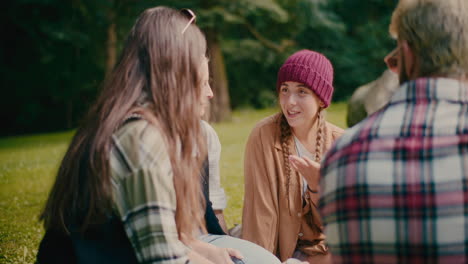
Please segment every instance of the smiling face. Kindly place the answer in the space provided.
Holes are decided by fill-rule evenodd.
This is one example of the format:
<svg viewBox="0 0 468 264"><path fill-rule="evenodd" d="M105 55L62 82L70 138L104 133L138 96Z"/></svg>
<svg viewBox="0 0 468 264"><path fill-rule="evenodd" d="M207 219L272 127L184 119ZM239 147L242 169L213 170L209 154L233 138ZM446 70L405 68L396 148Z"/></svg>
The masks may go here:
<svg viewBox="0 0 468 264"><path fill-rule="evenodd" d="M305 85L297 82L288 81L281 84L279 94L279 98L281 109L286 118L288 123L293 130L296 129L311 128L320 108L324 106L323 102Z"/></svg>

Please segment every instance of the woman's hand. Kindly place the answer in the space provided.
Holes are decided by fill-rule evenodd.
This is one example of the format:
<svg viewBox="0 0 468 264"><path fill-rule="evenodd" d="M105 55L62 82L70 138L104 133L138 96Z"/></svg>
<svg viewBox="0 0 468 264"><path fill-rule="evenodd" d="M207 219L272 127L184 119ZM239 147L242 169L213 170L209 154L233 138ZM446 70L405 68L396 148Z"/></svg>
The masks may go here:
<svg viewBox="0 0 468 264"><path fill-rule="evenodd" d="M242 255L238 250L230 248L222 248L209 244L212 248L212 249L205 252L206 256L205 257L215 263L226 264L231 264L235 263L231 260L231 256L241 259L244 257Z"/></svg>
<svg viewBox="0 0 468 264"><path fill-rule="evenodd" d="M284 262L281 264L309 264L309 262L303 261L301 261L297 259L290 258L288 259Z"/></svg>
<svg viewBox="0 0 468 264"><path fill-rule="evenodd" d="M230 248L221 248L199 240L195 240L190 243L192 250L212 262L218 264L233 264L233 261L231 260L231 256L235 257L239 259L243 259L242 254L238 250Z"/></svg>
<svg viewBox="0 0 468 264"><path fill-rule="evenodd" d="M290 155L289 158L290 163L294 169L300 173L305 179L308 185L309 190L313 192L317 192L319 183L320 173L320 164L317 162L310 159L306 157L299 157L294 155Z"/></svg>

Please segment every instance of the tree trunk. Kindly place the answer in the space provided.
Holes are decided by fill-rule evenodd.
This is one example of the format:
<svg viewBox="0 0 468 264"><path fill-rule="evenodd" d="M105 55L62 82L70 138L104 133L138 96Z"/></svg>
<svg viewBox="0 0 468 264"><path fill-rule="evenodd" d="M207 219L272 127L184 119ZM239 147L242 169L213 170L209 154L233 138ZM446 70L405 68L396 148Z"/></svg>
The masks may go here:
<svg viewBox="0 0 468 264"><path fill-rule="evenodd" d="M116 30L115 15L113 11L109 10L108 14L109 24L107 31L106 53L106 69L105 67L106 76L112 71L114 66L116 62L116 49L117 37Z"/></svg>
<svg viewBox="0 0 468 264"><path fill-rule="evenodd" d="M207 31L206 34L210 59L209 64L209 68L212 79L210 84L213 91L214 96L211 102L209 112L209 120L213 122L228 121L231 119L231 112L227 78L223 54L222 53L217 33L213 31Z"/></svg>

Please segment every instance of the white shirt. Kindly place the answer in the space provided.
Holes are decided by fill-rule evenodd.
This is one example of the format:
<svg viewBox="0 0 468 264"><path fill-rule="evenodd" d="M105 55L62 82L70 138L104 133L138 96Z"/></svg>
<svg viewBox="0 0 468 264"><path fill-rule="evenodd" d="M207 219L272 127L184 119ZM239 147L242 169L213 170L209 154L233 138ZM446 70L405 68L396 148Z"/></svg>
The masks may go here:
<svg viewBox="0 0 468 264"><path fill-rule="evenodd" d="M225 192L220 184L220 167L219 167L221 151L221 144L219 140L218 136L215 130L207 122L202 120L202 128L207 138L208 149L209 177L209 198L212 203L212 208L215 210L225 210L227 203Z"/></svg>
<svg viewBox="0 0 468 264"><path fill-rule="evenodd" d="M297 153L299 157L305 156L310 159L313 160L314 160L314 155L308 151L298 139L295 135L294 137L295 145ZM302 178L303 182L302 195L303 197L307 190L307 182L303 176Z"/></svg>

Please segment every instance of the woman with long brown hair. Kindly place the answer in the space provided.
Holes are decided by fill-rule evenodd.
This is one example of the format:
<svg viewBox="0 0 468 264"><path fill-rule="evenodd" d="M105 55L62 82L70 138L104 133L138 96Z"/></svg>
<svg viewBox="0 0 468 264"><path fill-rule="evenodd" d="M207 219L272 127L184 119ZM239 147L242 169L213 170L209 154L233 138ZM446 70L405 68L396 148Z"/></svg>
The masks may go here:
<svg viewBox="0 0 468 264"><path fill-rule="evenodd" d="M324 109L329 106L333 92L333 68L328 59L320 53L308 50L301 50L290 56L279 70L276 87L282 112L261 120L252 131L246 146L244 162L245 190L242 227L242 237L263 247L276 255L283 261L291 257L312 263L330 263L331 258L324 243L321 221L316 208L318 197L318 175L319 163L323 155L331 146L334 140L343 133L341 129L325 121ZM297 164L315 173L299 174Z"/></svg>
<svg viewBox="0 0 468 264"><path fill-rule="evenodd" d="M206 41L201 31L193 22L195 15L190 10L180 11L165 7L156 7L143 11L130 32L118 62L103 84L101 93L82 126L77 131L62 161L53 187L41 216L46 230L38 256L38 263L46 256L56 255L55 261L82 263L187 263L191 260L197 263L231 263L229 255L237 255L233 250L212 247L193 238L203 229L203 208L199 172L206 153L204 137L201 130L199 114L211 90L208 83L208 66L206 56ZM70 259L57 259L66 252L74 256ZM56 241L67 241L70 247L66 247ZM60 247L67 249L60 253Z"/></svg>

